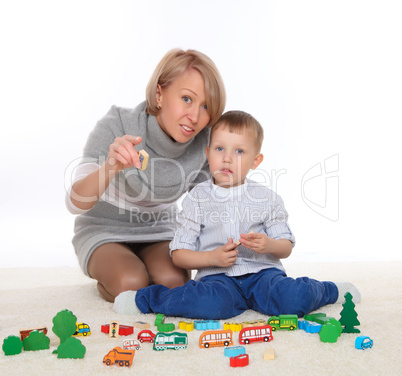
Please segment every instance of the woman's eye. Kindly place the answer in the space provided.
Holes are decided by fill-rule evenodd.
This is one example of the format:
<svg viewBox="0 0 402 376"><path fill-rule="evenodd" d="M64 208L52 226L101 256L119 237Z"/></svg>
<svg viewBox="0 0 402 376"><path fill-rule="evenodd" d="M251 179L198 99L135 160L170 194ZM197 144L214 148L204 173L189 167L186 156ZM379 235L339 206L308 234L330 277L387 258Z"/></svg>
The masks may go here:
<svg viewBox="0 0 402 376"><path fill-rule="evenodd" d="M207 110L207 105L203 105L202 108L206 110Z"/></svg>
<svg viewBox="0 0 402 376"><path fill-rule="evenodd" d="M191 103L191 98L187 96L184 96L182 99L187 103L189 103L187 104Z"/></svg>

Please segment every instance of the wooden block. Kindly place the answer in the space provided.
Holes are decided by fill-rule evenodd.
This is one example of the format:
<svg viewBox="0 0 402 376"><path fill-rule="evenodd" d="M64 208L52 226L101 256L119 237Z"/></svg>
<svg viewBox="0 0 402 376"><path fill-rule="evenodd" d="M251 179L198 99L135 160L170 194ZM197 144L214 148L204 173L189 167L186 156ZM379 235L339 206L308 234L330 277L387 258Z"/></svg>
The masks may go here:
<svg viewBox="0 0 402 376"><path fill-rule="evenodd" d="M273 348L269 348L264 350L264 360L274 360L275 358L275 350Z"/></svg>
<svg viewBox="0 0 402 376"><path fill-rule="evenodd" d="M149 155L145 150L141 150L140 152L139 150L139 157L141 164L140 170L143 171L146 169L149 157Z"/></svg>
<svg viewBox="0 0 402 376"><path fill-rule="evenodd" d="M140 321L135 321L133 327L135 328L142 329L140 330L146 329L150 329L150 323L148 323Z"/></svg>
<svg viewBox="0 0 402 376"><path fill-rule="evenodd" d="M113 319L110 323L109 330L109 338L117 339L119 336L119 322L117 321L113 321Z"/></svg>

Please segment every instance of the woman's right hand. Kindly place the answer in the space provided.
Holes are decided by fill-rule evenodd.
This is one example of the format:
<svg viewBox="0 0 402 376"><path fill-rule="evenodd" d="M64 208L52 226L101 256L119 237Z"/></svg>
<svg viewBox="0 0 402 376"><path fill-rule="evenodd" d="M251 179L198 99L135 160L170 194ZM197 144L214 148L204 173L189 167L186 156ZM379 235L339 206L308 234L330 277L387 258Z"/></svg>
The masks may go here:
<svg viewBox="0 0 402 376"><path fill-rule="evenodd" d="M117 137L114 141L109 148L109 153L106 162L107 168L116 172L120 171L127 168L132 167L140 168L141 164L138 153L135 148L135 146L142 142L142 138L140 137L129 135L125 135L122 137Z"/></svg>

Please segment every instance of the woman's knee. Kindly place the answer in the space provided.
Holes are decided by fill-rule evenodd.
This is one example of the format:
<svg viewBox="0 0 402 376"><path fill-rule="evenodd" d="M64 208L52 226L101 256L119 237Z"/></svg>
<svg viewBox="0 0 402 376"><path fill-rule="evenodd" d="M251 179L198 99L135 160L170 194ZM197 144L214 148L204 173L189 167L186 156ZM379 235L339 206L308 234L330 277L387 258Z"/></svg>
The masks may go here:
<svg viewBox="0 0 402 376"><path fill-rule="evenodd" d="M99 289L103 297L102 288L107 293L114 297L124 291L133 290L137 291L139 289L149 285L149 275L145 266L140 259L127 248L117 243L110 243L101 246L94 252L89 261L88 270L92 278L96 279L99 283L101 287Z"/></svg>
<svg viewBox="0 0 402 376"><path fill-rule="evenodd" d="M159 284L171 288L182 286L190 280L191 275L191 271L184 269L174 269L166 272L162 274L153 276L151 283L155 284Z"/></svg>

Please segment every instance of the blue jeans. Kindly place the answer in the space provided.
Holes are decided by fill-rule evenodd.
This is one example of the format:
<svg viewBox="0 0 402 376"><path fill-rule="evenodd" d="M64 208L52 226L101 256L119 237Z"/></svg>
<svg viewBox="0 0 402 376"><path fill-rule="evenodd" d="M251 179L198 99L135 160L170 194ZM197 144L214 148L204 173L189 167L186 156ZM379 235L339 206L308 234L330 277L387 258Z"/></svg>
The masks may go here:
<svg viewBox="0 0 402 376"><path fill-rule="evenodd" d="M327 304L335 303L338 297L338 290L334 282L322 282L305 277L294 279L286 276L284 272L275 268L269 268L254 274L249 274L237 277L229 277L224 274L213 275L205 277L200 281L191 280L182 286L171 289L161 285L154 285L138 290L136 297L136 304L142 313L162 313L166 315L202 319L225 319L239 315L246 310L251 309L267 315L296 314L300 317Z"/></svg>

